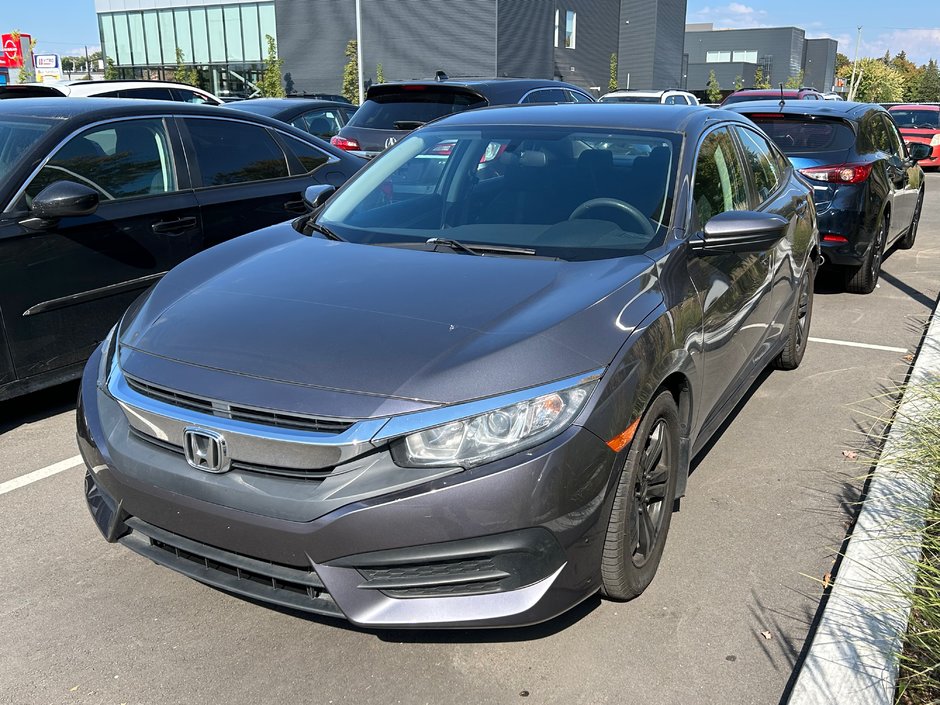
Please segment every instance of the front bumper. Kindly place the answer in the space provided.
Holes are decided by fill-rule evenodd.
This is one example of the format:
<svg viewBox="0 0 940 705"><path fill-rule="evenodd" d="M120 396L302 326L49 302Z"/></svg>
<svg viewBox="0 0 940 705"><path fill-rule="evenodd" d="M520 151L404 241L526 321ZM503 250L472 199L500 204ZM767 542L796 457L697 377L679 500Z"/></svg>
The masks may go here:
<svg viewBox="0 0 940 705"><path fill-rule="evenodd" d="M612 495L616 455L592 433L575 426L542 445L513 457L390 492L355 498L303 522L277 514L276 503L261 504L265 511L225 505L240 496L236 487L262 481L237 469L216 477L188 467L180 456L141 441L130 429L117 403L95 385L99 353L94 354L83 379L78 412L78 442L87 466L86 494L93 517L105 537L199 581L274 604L323 615L343 617L356 624L373 627L467 627L520 626L550 619L594 593L599 588L599 567ZM182 470L214 486L200 497L182 492L173 477ZM303 487L303 480L279 478L287 492Z"/></svg>

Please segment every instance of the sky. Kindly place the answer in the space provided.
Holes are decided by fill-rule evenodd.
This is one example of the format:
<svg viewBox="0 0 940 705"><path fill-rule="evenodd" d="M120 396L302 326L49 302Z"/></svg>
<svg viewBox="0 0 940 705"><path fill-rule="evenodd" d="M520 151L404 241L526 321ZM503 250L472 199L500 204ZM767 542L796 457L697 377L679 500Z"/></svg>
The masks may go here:
<svg viewBox="0 0 940 705"><path fill-rule="evenodd" d="M724 3L688 0L687 22L713 22L716 28L734 28L768 26L796 26L805 29L809 38L830 37L839 41L839 51L854 58L857 25L862 27L859 56L883 56L886 50L894 54L904 48L910 60L920 64L931 58L940 59L940 0L926 0L917 3L896 5L886 0L769 0ZM31 34L38 40L37 51L73 55L83 53L86 43L90 52L99 48L99 38L93 0L3 0L4 7L0 12L0 28L5 33L15 28Z"/></svg>

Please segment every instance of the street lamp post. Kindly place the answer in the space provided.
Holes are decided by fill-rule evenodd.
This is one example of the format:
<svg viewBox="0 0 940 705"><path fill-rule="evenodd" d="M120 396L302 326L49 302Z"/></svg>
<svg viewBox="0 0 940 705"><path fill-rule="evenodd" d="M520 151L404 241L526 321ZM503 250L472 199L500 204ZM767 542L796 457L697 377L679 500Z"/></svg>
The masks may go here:
<svg viewBox="0 0 940 705"><path fill-rule="evenodd" d="M357 54L358 76L358 93L360 106L364 101L364 78L363 55L362 33L361 26L361 4L360 0L356 0L355 6L356 22Z"/></svg>

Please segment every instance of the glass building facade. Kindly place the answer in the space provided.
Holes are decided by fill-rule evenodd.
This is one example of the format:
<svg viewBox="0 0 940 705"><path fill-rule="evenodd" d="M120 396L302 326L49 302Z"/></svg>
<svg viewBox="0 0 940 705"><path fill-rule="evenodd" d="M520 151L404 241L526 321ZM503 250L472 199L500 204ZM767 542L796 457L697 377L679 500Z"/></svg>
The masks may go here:
<svg viewBox="0 0 940 705"><path fill-rule="evenodd" d="M200 80L200 86L220 96L231 95L245 98L254 92L254 85L260 77L266 52L266 34L276 38L275 8L274 1L266 2L232 2L201 5L193 4L152 9L128 9L111 12L97 11L103 54L113 61L119 77L125 79L139 78L172 80L177 64L177 48L184 54L184 64L196 67Z"/></svg>

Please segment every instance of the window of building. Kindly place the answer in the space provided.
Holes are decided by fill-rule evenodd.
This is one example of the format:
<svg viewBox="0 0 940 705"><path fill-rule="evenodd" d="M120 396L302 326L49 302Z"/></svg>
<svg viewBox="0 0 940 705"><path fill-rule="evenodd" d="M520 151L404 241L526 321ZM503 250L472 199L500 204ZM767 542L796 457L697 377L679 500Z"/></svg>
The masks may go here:
<svg viewBox="0 0 940 705"><path fill-rule="evenodd" d="M757 63L758 54L757 50L733 50L733 62L753 63Z"/></svg>
<svg viewBox="0 0 940 705"><path fill-rule="evenodd" d="M572 49L576 49L576 12L568 10L566 13L565 47L565 48Z"/></svg>
<svg viewBox="0 0 940 705"><path fill-rule="evenodd" d="M706 51L706 63L725 63L731 61L731 52L719 50L717 51Z"/></svg>
<svg viewBox="0 0 940 705"><path fill-rule="evenodd" d="M559 30L560 14L560 10L556 9L554 16L554 47L557 48L559 47Z"/></svg>

